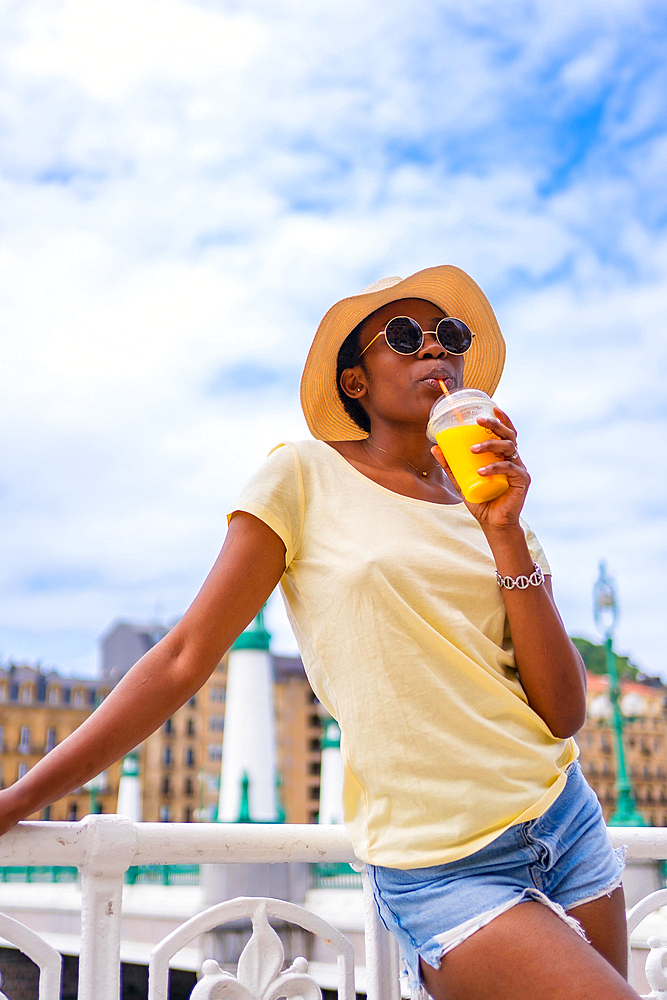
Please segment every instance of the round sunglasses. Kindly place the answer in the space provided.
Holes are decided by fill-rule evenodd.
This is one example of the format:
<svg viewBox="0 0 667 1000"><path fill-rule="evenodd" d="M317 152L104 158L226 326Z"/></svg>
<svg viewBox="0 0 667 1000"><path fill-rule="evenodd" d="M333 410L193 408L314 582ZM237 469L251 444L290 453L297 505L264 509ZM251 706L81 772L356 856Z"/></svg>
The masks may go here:
<svg viewBox="0 0 667 1000"><path fill-rule="evenodd" d="M377 339L383 335L389 347L397 353L404 355L410 355L419 351L424 342L424 332L418 323L410 317L400 316L390 320L384 330L380 331L369 343L360 354L359 359ZM439 343L449 354L462 355L470 349L475 335L462 320L446 317L439 321L434 332Z"/></svg>

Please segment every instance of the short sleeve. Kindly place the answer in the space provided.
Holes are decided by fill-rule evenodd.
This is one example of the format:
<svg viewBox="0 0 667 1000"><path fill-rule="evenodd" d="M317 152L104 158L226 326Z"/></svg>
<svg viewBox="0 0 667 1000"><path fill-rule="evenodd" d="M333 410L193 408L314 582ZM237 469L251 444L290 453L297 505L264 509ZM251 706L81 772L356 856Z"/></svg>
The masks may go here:
<svg viewBox="0 0 667 1000"><path fill-rule="evenodd" d="M290 564L299 551L302 536L304 512L304 492L302 472L296 448L291 443L281 443L273 449L269 456L243 489L236 503L230 510L227 516L230 522L235 513L242 511L252 514L265 523L280 537L286 548L286 567Z"/></svg>
<svg viewBox="0 0 667 1000"><path fill-rule="evenodd" d="M528 547L534 562L536 562L542 569L545 576L551 575L551 570L547 559L543 549L539 541L533 531L525 521L521 518L521 525L524 531Z"/></svg>

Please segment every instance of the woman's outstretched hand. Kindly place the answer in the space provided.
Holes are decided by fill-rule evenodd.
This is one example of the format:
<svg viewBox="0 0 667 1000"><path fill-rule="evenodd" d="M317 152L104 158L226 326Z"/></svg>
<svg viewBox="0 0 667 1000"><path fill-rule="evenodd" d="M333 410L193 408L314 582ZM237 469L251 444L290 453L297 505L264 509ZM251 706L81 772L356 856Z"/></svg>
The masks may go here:
<svg viewBox="0 0 667 1000"><path fill-rule="evenodd" d="M499 528L517 524L523 507L530 482L530 477L517 451L517 432L508 415L496 407L495 418L478 418L478 423L492 432L496 436L471 447L472 452L492 452L498 456L496 461L480 468L480 474L486 476L501 474L507 477L510 488L502 495L493 500L482 503L470 503L464 499L465 504L482 527ZM458 491L456 480L439 446L436 445L430 450Z"/></svg>

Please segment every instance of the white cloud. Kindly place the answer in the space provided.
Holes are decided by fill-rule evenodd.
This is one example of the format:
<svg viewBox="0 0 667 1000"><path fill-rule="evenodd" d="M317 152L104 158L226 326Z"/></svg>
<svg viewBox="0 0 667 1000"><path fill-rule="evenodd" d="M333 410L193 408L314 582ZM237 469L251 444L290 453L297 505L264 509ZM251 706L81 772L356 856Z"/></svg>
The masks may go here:
<svg viewBox="0 0 667 1000"><path fill-rule="evenodd" d="M256 55L263 42L263 28L258 20L248 15L215 13L178 0L117 0L113 5L91 4L83 0L67 0L63 3L32 3L25 6L19 27L20 41L11 51L11 68L16 72L42 78L50 76L67 79L90 98L101 101L117 101L142 84L157 77L192 85L234 75Z"/></svg>
<svg viewBox="0 0 667 1000"><path fill-rule="evenodd" d="M0 158L0 295L6 320L0 360L6 379L1 399L0 651L59 663L63 669L92 668L94 638L116 617L175 617L189 602L223 540L226 508L273 442L306 434L297 399L298 372L317 321L330 303L380 277L450 260L469 270L491 297L507 335L510 358L499 396L515 415L535 479L528 514L548 549L568 625L591 633L589 589L603 555L618 581L624 611L618 639L651 670L664 670L657 601L666 562L658 544L664 516L650 435L664 432L665 414L654 402L663 395L665 351L662 334L667 263L661 215L664 115L650 6L643 3L509 4L500 23L495 5L341 3L202 4L141 0L109 6L29 2L13 10L1 53L7 85L0 98L5 128ZM259 377L223 397L212 391L222 371L242 365ZM602 125L589 134L578 117L591 89L603 97ZM272 606L271 621L286 644L285 621ZM260 373L271 370L276 378L263 388ZM564 147L577 139L579 160Z"/></svg>

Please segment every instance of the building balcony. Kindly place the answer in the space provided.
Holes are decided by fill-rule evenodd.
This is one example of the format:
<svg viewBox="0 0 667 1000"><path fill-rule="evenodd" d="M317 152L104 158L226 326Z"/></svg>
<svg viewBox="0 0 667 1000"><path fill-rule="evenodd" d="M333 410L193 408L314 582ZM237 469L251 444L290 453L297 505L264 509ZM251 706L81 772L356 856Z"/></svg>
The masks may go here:
<svg viewBox="0 0 667 1000"><path fill-rule="evenodd" d="M225 995L259 999L269 995L318 997L321 989L338 991L339 1000L355 1000L355 993L366 993L370 1000L398 1000L408 994L399 975L398 947L377 918L366 877L341 826L311 825L133 823L121 816L88 816L79 823L23 823L0 838L0 933L6 946L20 950L39 967L39 1000L59 1000L62 954L79 956L78 1000L119 1000L121 961L148 965L148 1000L167 1000L169 968L193 970L202 975L191 996L200 1000ZM667 995L667 952L658 939L667 937L667 889L657 889L635 904L627 915L637 987L644 997ZM617 829L609 830L615 846L627 844L630 864L654 874L667 856L667 828ZM236 872L256 870L255 891L238 895ZM222 874L207 897L198 878L200 865ZM305 871L316 864L314 885L303 894L303 905L294 902ZM225 933L243 942L230 963L221 943ZM244 921L253 926L249 943L243 933ZM291 965L283 969L286 948Z"/></svg>

